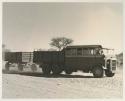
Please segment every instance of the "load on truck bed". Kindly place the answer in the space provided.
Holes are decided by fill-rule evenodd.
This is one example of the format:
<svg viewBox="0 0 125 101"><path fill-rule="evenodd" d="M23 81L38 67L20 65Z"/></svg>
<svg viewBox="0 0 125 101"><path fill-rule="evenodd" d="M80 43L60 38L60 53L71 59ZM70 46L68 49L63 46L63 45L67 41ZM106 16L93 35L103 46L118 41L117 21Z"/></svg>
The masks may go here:
<svg viewBox="0 0 125 101"><path fill-rule="evenodd" d="M38 64L42 64L40 65L45 64L52 64L50 65L59 64L64 64L64 52L58 51L34 51L33 55L34 54L33 62Z"/></svg>

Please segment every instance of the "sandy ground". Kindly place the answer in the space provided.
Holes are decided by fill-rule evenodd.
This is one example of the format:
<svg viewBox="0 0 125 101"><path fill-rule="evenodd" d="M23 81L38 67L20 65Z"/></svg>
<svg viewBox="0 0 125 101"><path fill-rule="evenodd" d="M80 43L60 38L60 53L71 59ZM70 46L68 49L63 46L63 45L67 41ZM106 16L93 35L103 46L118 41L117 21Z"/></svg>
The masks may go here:
<svg viewBox="0 0 125 101"><path fill-rule="evenodd" d="M34 73L31 72L31 70L26 68L25 71L26 72L18 72L14 69L15 70L11 69L9 73L3 73L2 78L2 97L5 98L78 98L76 99L83 98L122 98L123 81L122 74L122 70L117 70L117 72L115 76L113 77L95 78L93 78L92 74L87 74L80 72L73 73L72 75L66 75L62 74L58 76L48 77L50 76L47 77L41 74L40 69L38 69L38 71Z"/></svg>

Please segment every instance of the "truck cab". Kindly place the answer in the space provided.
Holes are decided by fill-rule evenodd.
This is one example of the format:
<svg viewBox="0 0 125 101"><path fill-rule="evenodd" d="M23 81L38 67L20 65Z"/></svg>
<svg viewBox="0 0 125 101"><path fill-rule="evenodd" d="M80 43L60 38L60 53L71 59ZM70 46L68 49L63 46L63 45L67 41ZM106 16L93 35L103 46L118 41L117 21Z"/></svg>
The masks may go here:
<svg viewBox="0 0 125 101"><path fill-rule="evenodd" d="M78 45L74 46L67 46L65 50L65 70L68 74L69 73L80 70L81 71L88 73L93 73L94 77L103 77L104 74L104 72L107 77L111 77L114 76L116 69L116 57L114 56L110 56L106 57L108 56L104 53L103 49L104 50L101 45Z"/></svg>

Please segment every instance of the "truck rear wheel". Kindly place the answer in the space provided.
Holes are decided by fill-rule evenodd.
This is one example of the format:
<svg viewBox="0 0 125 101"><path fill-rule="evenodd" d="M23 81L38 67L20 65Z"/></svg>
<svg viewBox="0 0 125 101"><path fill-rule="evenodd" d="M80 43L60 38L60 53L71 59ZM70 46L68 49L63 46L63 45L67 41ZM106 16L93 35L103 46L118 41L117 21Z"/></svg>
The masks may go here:
<svg viewBox="0 0 125 101"><path fill-rule="evenodd" d="M104 73L104 71L102 67L101 66L97 66L93 68L92 73L93 71L93 75L95 78L99 78L103 77Z"/></svg>
<svg viewBox="0 0 125 101"><path fill-rule="evenodd" d="M70 70L65 70L65 73L68 74L72 74L72 71Z"/></svg>
<svg viewBox="0 0 125 101"><path fill-rule="evenodd" d="M62 71L62 66L54 65L53 64L52 69L53 74L60 74Z"/></svg>
<svg viewBox="0 0 125 101"><path fill-rule="evenodd" d="M50 74L51 70L51 69L50 65L45 64L45 65L42 66L42 70L43 74L48 75Z"/></svg>
<svg viewBox="0 0 125 101"><path fill-rule="evenodd" d="M112 71L106 70L105 71L105 75L108 77L112 77L116 74L111 72Z"/></svg>

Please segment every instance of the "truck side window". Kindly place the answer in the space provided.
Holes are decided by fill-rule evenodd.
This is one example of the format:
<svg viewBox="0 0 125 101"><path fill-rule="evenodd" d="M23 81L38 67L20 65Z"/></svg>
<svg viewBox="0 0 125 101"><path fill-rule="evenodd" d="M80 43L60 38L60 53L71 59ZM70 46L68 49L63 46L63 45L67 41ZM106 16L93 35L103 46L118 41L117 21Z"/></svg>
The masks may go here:
<svg viewBox="0 0 125 101"><path fill-rule="evenodd" d="M66 52L66 56L71 56L71 49L67 49Z"/></svg>
<svg viewBox="0 0 125 101"><path fill-rule="evenodd" d="M92 55L94 55L94 50L92 48L90 51L91 56Z"/></svg>
<svg viewBox="0 0 125 101"><path fill-rule="evenodd" d="M74 48L75 49L71 49L71 56L76 56L76 49Z"/></svg>
<svg viewBox="0 0 125 101"><path fill-rule="evenodd" d="M82 55L82 48L78 48L77 50L77 54L78 56Z"/></svg>
<svg viewBox="0 0 125 101"><path fill-rule="evenodd" d="M91 49L88 49L88 55L91 55Z"/></svg>
<svg viewBox="0 0 125 101"><path fill-rule="evenodd" d="M76 49L74 48L72 49L67 49L66 52L66 56L76 56Z"/></svg>
<svg viewBox="0 0 125 101"><path fill-rule="evenodd" d="M97 47L95 50L95 54L98 55L100 55L100 51Z"/></svg>
<svg viewBox="0 0 125 101"><path fill-rule="evenodd" d="M103 50L98 48L94 48L96 49L93 49L93 54L96 55L103 55Z"/></svg>
<svg viewBox="0 0 125 101"><path fill-rule="evenodd" d="M83 55L88 55L89 54L89 50L86 48L84 48L83 51Z"/></svg>

